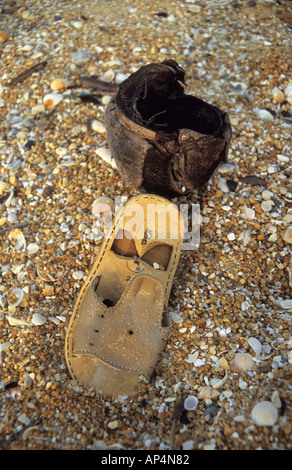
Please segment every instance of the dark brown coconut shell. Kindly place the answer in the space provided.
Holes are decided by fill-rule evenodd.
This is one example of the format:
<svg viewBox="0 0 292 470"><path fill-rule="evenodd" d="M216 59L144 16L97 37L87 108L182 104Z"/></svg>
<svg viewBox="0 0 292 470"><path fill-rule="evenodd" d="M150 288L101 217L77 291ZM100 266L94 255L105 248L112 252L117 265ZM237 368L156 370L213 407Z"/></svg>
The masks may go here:
<svg viewBox="0 0 292 470"><path fill-rule="evenodd" d="M227 162L228 150L232 132L228 114L196 97L184 94L184 89L181 84L184 80L184 71L171 59L160 64L151 64L141 68L124 81L107 106L105 117L108 144L123 182L139 190L170 196L181 194L204 186L223 162Z"/></svg>

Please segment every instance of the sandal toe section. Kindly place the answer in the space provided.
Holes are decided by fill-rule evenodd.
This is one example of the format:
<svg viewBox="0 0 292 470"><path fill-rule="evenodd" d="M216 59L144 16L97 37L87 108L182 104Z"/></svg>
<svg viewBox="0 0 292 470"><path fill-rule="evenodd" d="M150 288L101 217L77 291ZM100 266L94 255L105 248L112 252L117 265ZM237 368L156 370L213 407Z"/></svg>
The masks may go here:
<svg viewBox="0 0 292 470"><path fill-rule="evenodd" d="M122 297L115 307L106 308L96 297L95 301L94 315L81 315L75 329L73 344L73 355L91 355L113 368L135 372L149 378L157 362L158 356L164 348L171 329L169 321L168 326L163 326L165 319L163 312L164 287L162 282L149 275L136 275L129 283Z"/></svg>

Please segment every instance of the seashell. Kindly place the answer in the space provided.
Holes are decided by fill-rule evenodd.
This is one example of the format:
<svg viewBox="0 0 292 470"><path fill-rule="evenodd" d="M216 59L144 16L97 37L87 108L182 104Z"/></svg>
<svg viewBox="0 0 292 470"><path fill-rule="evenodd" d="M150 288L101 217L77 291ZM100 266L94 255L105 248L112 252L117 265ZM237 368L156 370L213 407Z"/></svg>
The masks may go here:
<svg viewBox="0 0 292 470"><path fill-rule="evenodd" d="M274 88L273 92L272 93L273 99L273 103L283 103L285 99L285 94L278 88Z"/></svg>
<svg viewBox="0 0 292 470"><path fill-rule="evenodd" d="M289 104L292 104L292 82L290 82L287 86L285 90L284 89L285 96L286 94L286 98Z"/></svg>
<svg viewBox="0 0 292 470"><path fill-rule="evenodd" d="M117 73L117 74L115 78L115 83L119 85L120 84L125 80L127 79L129 75L127 74L125 74L121 72Z"/></svg>
<svg viewBox="0 0 292 470"><path fill-rule="evenodd" d="M210 380L210 384L214 389L218 389L219 388L227 381L228 377L227 373L222 379L215 379L215 378Z"/></svg>
<svg viewBox="0 0 292 470"><path fill-rule="evenodd" d="M97 155L104 161L109 164L114 168L116 167L116 165L114 160L112 157L110 150L106 148L102 148L102 147L96 150Z"/></svg>
<svg viewBox="0 0 292 470"><path fill-rule="evenodd" d="M102 95L101 101L103 106L107 106L110 101L112 97L111 95L104 95L103 97Z"/></svg>
<svg viewBox="0 0 292 470"><path fill-rule="evenodd" d="M94 64L90 64L87 69L87 71L91 74L89 75L93 75L97 74L98 70L99 70L99 66L97 64L93 63Z"/></svg>
<svg viewBox="0 0 292 470"><path fill-rule="evenodd" d="M286 300L280 301L280 304L281 308L286 309L292 309L292 299L288 299Z"/></svg>
<svg viewBox="0 0 292 470"><path fill-rule="evenodd" d="M0 343L0 354L3 350L4 351L12 346L12 344L8 341L9 342Z"/></svg>
<svg viewBox="0 0 292 470"><path fill-rule="evenodd" d="M271 401L276 408L281 408L282 406L282 404L280 396L278 390L275 390L272 395L271 400Z"/></svg>
<svg viewBox="0 0 292 470"><path fill-rule="evenodd" d="M220 394L220 392L212 387L210 386L205 386L200 392L198 396L198 397L206 400L207 399L212 399L217 398Z"/></svg>
<svg viewBox="0 0 292 470"><path fill-rule="evenodd" d="M27 250L29 254L33 254L37 252L39 250L39 246L35 243L30 243L29 245L28 243Z"/></svg>
<svg viewBox="0 0 292 470"><path fill-rule="evenodd" d="M197 397L193 396L188 396L184 401L184 408L187 410L194 410L196 409L198 404L198 400Z"/></svg>
<svg viewBox="0 0 292 470"><path fill-rule="evenodd" d="M262 210L266 212L270 212L273 206L273 201L271 200L264 200L261 204L261 206Z"/></svg>
<svg viewBox="0 0 292 470"><path fill-rule="evenodd" d="M43 325L45 324L47 320L42 314L36 313L34 314L33 315L31 321L34 325L39 326Z"/></svg>
<svg viewBox="0 0 292 470"><path fill-rule="evenodd" d="M10 241L16 250L20 249L26 246L26 243L25 238L22 232L18 229L14 229L10 231L8 237Z"/></svg>
<svg viewBox="0 0 292 470"><path fill-rule="evenodd" d="M3 31L1 31L0 34L0 42L4 42L8 40L9 38L9 37L8 33L7 33Z"/></svg>
<svg viewBox="0 0 292 470"><path fill-rule="evenodd" d="M14 300L11 304L9 301L9 306L11 307L15 307L19 305L21 302L23 298L24 294L22 289L20 288L15 288L17 289L13 289L11 293L12 295L12 299Z"/></svg>
<svg viewBox="0 0 292 470"><path fill-rule="evenodd" d="M194 363L198 357L199 353L200 352L196 351L194 352L189 354L186 360L186 362L190 363Z"/></svg>
<svg viewBox="0 0 292 470"><path fill-rule="evenodd" d="M8 222L12 224L16 223L17 222L17 218L16 214L12 213L9 213L7 219Z"/></svg>
<svg viewBox="0 0 292 470"><path fill-rule="evenodd" d="M72 62L76 64L77 65L81 64L91 59L92 57L92 52L86 49L75 52L72 56Z"/></svg>
<svg viewBox="0 0 292 470"><path fill-rule="evenodd" d="M95 120L92 123L92 129L96 132L101 134L105 134L106 133L106 129L104 124L101 121Z"/></svg>
<svg viewBox="0 0 292 470"><path fill-rule="evenodd" d="M274 121L274 118L272 114L268 111L264 109L259 109L257 113L259 118L270 122Z"/></svg>
<svg viewBox="0 0 292 470"><path fill-rule="evenodd" d="M245 216L246 220L250 221L254 219L255 215L255 210L251 208L246 208L245 211Z"/></svg>
<svg viewBox="0 0 292 470"><path fill-rule="evenodd" d="M20 319L15 318L12 316L7 315L6 318L9 324L9 325L14 326L27 326L30 325L26 322Z"/></svg>
<svg viewBox="0 0 292 470"><path fill-rule="evenodd" d="M113 211L114 207L114 200L108 197L101 197L97 199L93 202L92 209L92 215L96 215L99 214L103 215L107 212Z"/></svg>
<svg viewBox="0 0 292 470"><path fill-rule="evenodd" d="M0 292L0 307L5 307L7 302L7 300L4 294L5 293Z"/></svg>
<svg viewBox="0 0 292 470"><path fill-rule="evenodd" d="M292 287L292 269L291 267L287 267L288 274L289 278L289 287Z"/></svg>
<svg viewBox="0 0 292 470"><path fill-rule="evenodd" d="M78 20L76 21L72 21L72 23L71 23L74 28L78 30L81 30L82 29L84 25L83 21L78 21Z"/></svg>
<svg viewBox="0 0 292 470"><path fill-rule="evenodd" d="M66 89L68 87L68 83L66 79L60 78L56 78L51 82L50 86L53 91L57 91Z"/></svg>
<svg viewBox="0 0 292 470"><path fill-rule="evenodd" d="M255 353L256 355L260 355L262 349L262 345L261 345L260 341L255 338L252 337L247 340L247 341L249 345Z"/></svg>
<svg viewBox="0 0 292 470"><path fill-rule="evenodd" d="M235 369L243 372L247 372L250 369L254 367L254 363L253 358L250 353L236 353L233 360L233 365Z"/></svg>
<svg viewBox="0 0 292 470"><path fill-rule="evenodd" d="M0 196L4 194L5 192L10 186L7 182L3 181L0 181Z"/></svg>
<svg viewBox="0 0 292 470"><path fill-rule="evenodd" d="M29 435L30 433L39 429L39 426L35 425L31 426L28 426L30 427L26 428L22 434L22 438L25 442L29 437Z"/></svg>
<svg viewBox="0 0 292 470"><path fill-rule="evenodd" d="M49 285L45 286L45 287L42 292L44 296L52 296L54 293L54 287L50 285Z"/></svg>
<svg viewBox="0 0 292 470"><path fill-rule="evenodd" d="M50 93L46 95L45 95L43 99L43 102L45 106L47 109L51 109L53 108L62 101L63 97L63 95L58 93Z"/></svg>
<svg viewBox="0 0 292 470"><path fill-rule="evenodd" d="M272 200L270 199L274 196L273 192L272 192L268 190L264 190L262 193L262 196L264 200Z"/></svg>
<svg viewBox="0 0 292 470"><path fill-rule="evenodd" d="M283 240L286 241L286 242L291 244L292 242L292 227L288 227L285 231L283 236Z"/></svg>
<svg viewBox="0 0 292 470"><path fill-rule="evenodd" d="M253 407L251 415L252 419L256 425L261 426L272 426L277 423L278 417L278 411L274 404L268 401L263 401L258 403Z"/></svg>
<svg viewBox="0 0 292 470"><path fill-rule="evenodd" d="M102 81L108 82L108 83L113 81L115 77L115 74L113 70L111 69L110 69L104 73L104 74L99 77Z"/></svg>

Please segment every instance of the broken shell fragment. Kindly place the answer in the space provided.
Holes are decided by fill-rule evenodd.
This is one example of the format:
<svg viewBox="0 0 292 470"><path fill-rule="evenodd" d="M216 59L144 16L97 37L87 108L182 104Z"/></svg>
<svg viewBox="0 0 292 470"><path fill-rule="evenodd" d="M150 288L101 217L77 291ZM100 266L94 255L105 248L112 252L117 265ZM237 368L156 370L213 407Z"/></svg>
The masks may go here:
<svg viewBox="0 0 292 470"><path fill-rule="evenodd" d="M220 394L220 392L212 387L210 386L205 386L200 392L198 396L199 398L204 399L212 399L217 398Z"/></svg>
<svg viewBox="0 0 292 470"><path fill-rule="evenodd" d="M12 290L11 295L9 299L9 305L10 307L14 307L18 306L21 302L23 298L24 294L22 289L20 288L16 288Z"/></svg>
<svg viewBox="0 0 292 470"><path fill-rule="evenodd" d="M261 345L260 341L255 338L252 337L247 340L247 341L249 345L255 353L256 355L260 355L262 349L262 345Z"/></svg>
<svg viewBox="0 0 292 470"><path fill-rule="evenodd" d="M285 231L283 237L284 241L291 244L292 242L292 228L290 227L288 227Z"/></svg>
<svg viewBox="0 0 292 470"><path fill-rule="evenodd" d="M62 101L63 97L63 95L58 93L51 93L44 96L43 101L44 104L47 109L51 109L53 108Z"/></svg>
<svg viewBox="0 0 292 470"><path fill-rule="evenodd" d="M252 419L256 425L261 426L272 426L277 423L278 417L278 411L274 404L268 401L263 401L258 403L253 407L251 415Z"/></svg>
<svg viewBox="0 0 292 470"><path fill-rule="evenodd" d="M42 314L36 313L34 314L33 315L31 321L34 325L39 326L43 325L45 324L47 320Z"/></svg>
<svg viewBox="0 0 292 470"><path fill-rule="evenodd" d="M39 246L35 243L30 243L29 245L28 243L27 250L29 254L33 254L37 252L39 250Z"/></svg>
<svg viewBox="0 0 292 470"><path fill-rule="evenodd" d="M24 236L22 232L18 229L14 229L10 231L8 237L12 245L14 245L14 247L16 250L24 248L26 245L25 237Z"/></svg>
<svg viewBox="0 0 292 470"><path fill-rule="evenodd" d="M236 353L233 360L233 365L235 369L240 371L242 372L246 372L250 369L254 367L254 363L253 358L250 353Z"/></svg>

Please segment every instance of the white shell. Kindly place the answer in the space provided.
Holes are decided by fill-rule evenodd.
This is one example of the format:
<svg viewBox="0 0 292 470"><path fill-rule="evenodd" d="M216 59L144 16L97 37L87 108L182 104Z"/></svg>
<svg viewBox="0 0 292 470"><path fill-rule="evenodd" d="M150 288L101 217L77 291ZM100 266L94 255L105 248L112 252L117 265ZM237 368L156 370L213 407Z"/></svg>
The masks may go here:
<svg viewBox="0 0 292 470"><path fill-rule="evenodd" d="M284 300L280 302L280 304L281 308L286 309L291 309L292 307L292 299L286 299L288 300Z"/></svg>
<svg viewBox="0 0 292 470"><path fill-rule="evenodd" d="M16 297L16 301L12 304L10 304L10 307L14 307L18 306L21 302L23 298L24 294L22 289L18 288L12 290L12 294Z"/></svg>
<svg viewBox="0 0 292 470"><path fill-rule="evenodd" d="M245 218L250 221L254 219L255 215L255 210L251 208L246 208L245 211Z"/></svg>
<svg viewBox="0 0 292 470"><path fill-rule="evenodd" d="M108 82L112 82L115 77L115 74L113 70L112 69L108 69L110 70L107 70L104 74L100 76L100 80L110 83Z"/></svg>
<svg viewBox="0 0 292 470"><path fill-rule="evenodd" d="M61 102L63 98L63 95L58 93L50 93L46 95L45 95L43 99L43 102L45 106L47 109L51 109Z"/></svg>
<svg viewBox="0 0 292 470"><path fill-rule="evenodd" d="M114 160L109 149L101 147L96 150L97 155L104 161L109 164L114 168L116 168L116 165Z"/></svg>
<svg viewBox="0 0 292 470"><path fill-rule="evenodd" d="M105 134L106 133L106 129L104 123L98 120L94 120L92 123L92 129L96 132L101 134Z"/></svg>
<svg viewBox="0 0 292 470"><path fill-rule="evenodd" d="M110 163L111 163L112 158L110 150L106 148L102 148L102 147L96 150L97 155L105 161L105 162Z"/></svg>
<svg viewBox="0 0 292 470"><path fill-rule="evenodd" d="M184 401L184 408L187 410L194 410L196 409L198 404L198 400L197 397L192 396L188 396Z"/></svg>
<svg viewBox="0 0 292 470"><path fill-rule="evenodd" d="M45 324L47 320L44 316L38 313L34 313L36 314L33 314L31 322L35 325L40 326Z"/></svg>
<svg viewBox="0 0 292 470"><path fill-rule="evenodd" d="M264 120L267 121L274 121L274 118L272 114L268 111L264 109L262 109L258 111L258 114L257 112L259 118Z"/></svg>
<svg viewBox="0 0 292 470"><path fill-rule="evenodd" d="M276 407L271 402L267 401L263 401L258 403L253 407L251 415L252 419L256 425L261 426L272 426L277 423L278 417L278 411Z"/></svg>
<svg viewBox="0 0 292 470"><path fill-rule="evenodd" d="M114 203L113 199L104 196L99 198L95 200L92 206L92 210L91 211L93 216L97 215L98 214L104 215L108 212L113 212L114 207Z"/></svg>
<svg viewBox="0 0 292 470"><path fill-rule="evenodd" d="M247 341L249 345L255 353L256 355L260 355L262 349L262 345L261 345L260 341L255 338L252 337L247 340Z"/></svg>
<svg viewBox="0 0 292 470"><path fill-rule="evenodd" d="M30 243L27 247L27 252L28 250L29 254L33 254L35 253L39 250L39 246L35 243Z"/></svg>
<svg viewBox="0 0 292 470"><path fill-rule="evenodd" d="M254 363L253 358L250 353L236 353L233 360L233 365L235 369L240 371L245 372L254 367Z"/></svg>

